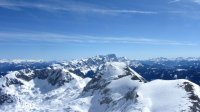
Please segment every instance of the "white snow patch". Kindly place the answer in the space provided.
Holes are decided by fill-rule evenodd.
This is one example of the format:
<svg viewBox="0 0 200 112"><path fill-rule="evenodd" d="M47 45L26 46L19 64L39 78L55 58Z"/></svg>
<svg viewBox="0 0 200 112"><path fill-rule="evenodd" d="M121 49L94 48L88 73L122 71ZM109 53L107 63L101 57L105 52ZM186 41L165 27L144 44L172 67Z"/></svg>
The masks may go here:
<svg viewBox="0 0 200 112"><path fill-rule="evenodd" d="M152 112L178 112L182 111L180 109L184 110L189 111L189 106L192 106L191 102L189 102L188 95L186 91L178 85L182 83L187 80L174 80L168 81L160 80L156 80L144 84L140 86L140 87L138 90L139 99L138 99L140 103L142 103L145 109Z"/></svg>
<svg viewBox="0 0 200 112"><path fill-rule="evenodd" d="M125 70L123 69L125 69L127 65L125 63L121 62L107 62L105 65L106 67L103 72L102 78L111 79L117 78L119 75L125 75Z"/></svg>
<svg viewBox="0 0 200 112"><path fill-rule="evenodd" d="M117 80L113 80L108 86L107 88L111 89L112 93L113 93L112 98L116 100L121 98L124 97L127 92L137 88L143 83L139 82L139 80L131 80L131 76L125 76L127 77L123 77Z"/></svg>
<svg viewBox="0 0 200 112"><path fill-rule="evenodd" d="M187 69L177 69L176 71L180 72L183 71L187 71Z"/></svg>

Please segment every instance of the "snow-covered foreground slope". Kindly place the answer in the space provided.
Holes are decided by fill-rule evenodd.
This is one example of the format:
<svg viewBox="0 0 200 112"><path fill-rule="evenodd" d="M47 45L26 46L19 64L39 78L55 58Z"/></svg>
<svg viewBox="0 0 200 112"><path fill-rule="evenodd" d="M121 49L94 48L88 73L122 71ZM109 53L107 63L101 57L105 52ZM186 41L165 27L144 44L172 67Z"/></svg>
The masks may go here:
<svg viewBox="0 0 200 112"><path fill-rule="evenodd" d="M172 81L157 80L150 82L145 83L145 80L139 75L124 64L122 63L107 63L98 73L96 77L91 80L84 89L80 99L88 99L82 104L87 104L87 111L92 112L150 112L180 112L184 111L189 112L198 112L200 108L200 101L199 97L200 95L200 91L199 86L193 83L186 80L170 80Z"/></svg>
<svg viewBox="0 0 200 112"><path fill-rule="evenodd" d="M199 112L200 101L199 97L200 95L200 91L199 86L193 83L186 80L180 80L171 80L170 81L158 80L152 81L148 83L146 83L140 86L137 91L138 96L137 100L138 100L139 107L143 108L144 111L151 112L184 112L182 111L189 112Z"/></svg>
<svg viewBox="0 0 200 112"><path fill-rule="evenodd" d="M13 112L18 111L16 112L43 111L63 111L67 110L67 105L66 103L73 99L74 99L81 93L83 88L90 79L83 79L76 75L64 69L63 70L57 69L47 69L45 70L40 70L36 71L28 70L24 70L13 72L12 72L5 77L1 78L0 81L1 85L0 96L1 100L0 102L1 106L0 107L0 111Z"/></svg>
<svg viewBox="0 0 200 112"><path fill-rule="evenodd" d="M159 80L155 80L150 82L146 82L143 78L128 66L124 63L120 62L105 62L107 63L100 64L96 70L95 77L91 79L79 77L77 74L73 73L66 68L61 66L54 66L53 68L49 68L40 70L24 70L12 72L0 79L0 111L13 112L84 112L185 112L199 112L200 106L200 90L199 86L189 81L185 80L173 80L169 81Z"/></svg>

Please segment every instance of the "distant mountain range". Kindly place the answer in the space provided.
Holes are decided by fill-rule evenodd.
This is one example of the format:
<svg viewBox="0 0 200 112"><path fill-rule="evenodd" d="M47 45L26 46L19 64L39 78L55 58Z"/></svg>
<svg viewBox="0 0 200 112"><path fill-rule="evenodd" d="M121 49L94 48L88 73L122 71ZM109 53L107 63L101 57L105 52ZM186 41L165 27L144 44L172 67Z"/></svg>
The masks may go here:
<svg viewBox="0 0 200 112"><path fill-rule="evenodd" d="M161 57L152 59L144 60L131 60L124 57L118 57L114 54L111 54L107 55L100 55L89 58L84 58L79 60L65 61L60 62L56 61L46 62L48 61L36 60L0 60L0 75L2 76L6 75L8 71L14 71L24 69L44 69L48 67L56 67L67 68L72 72L82 77L94 77L94 75L97 69L101 64L105 64L107 62L124 62L126 63L133 69L143 76L146 80L151 81L149 80L160 79L170 80L177 79L187 79L200 85L200 58L196 58L192 57L184 58L180 57L176 58L165 58Z"/></svg>
<svg viewBox="0 0 200 112"><path fill-rule="evenodd" d="M0 80L0 111L13 112L22 112L26 111L31 112L184 112L200 112L200 89L199 85L200 73L200 62L199 58L181 58L173 59L159 58L147 60L130 60L124 57L118 57L112 53L108 55L103 55L77 60L58 62L30 61L19 61L15 62L11 61L1 61L0 66L1 77Z"/></svg>

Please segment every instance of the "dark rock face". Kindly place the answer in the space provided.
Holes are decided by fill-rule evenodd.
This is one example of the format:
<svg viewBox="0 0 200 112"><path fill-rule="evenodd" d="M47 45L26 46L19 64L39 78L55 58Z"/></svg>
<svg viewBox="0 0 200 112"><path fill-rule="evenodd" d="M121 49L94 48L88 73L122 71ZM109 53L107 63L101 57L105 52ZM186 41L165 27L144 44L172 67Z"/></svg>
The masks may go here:
<svg viewBox="0 0 200 112"><path fill-rule="evenodd" d="M24 72L20 71L18 71L20 72L16 74L16 77L22 79L26 81L29 81L35 78L36 77L36 73L35 75L34 73L30 75L25 75L31 72L31 70L29 69L24 69Z"/></svg>
<svg viewBox="0 0 200 112"><path fill-rule="evenodd" d="M66 73L61 70L55 70L51 72L47 79L50 84L54 85L58 84L58 86L61 86L65 84L63 83L67 83L74 79L69 73Z"/></svg>
<svg viewBox="0 0 200 112"><path fill-rule="evenodd" d="M11 85L15 84L16 85L22 85L24 84L20 81L16 79L8 78L6 76L6 84L4 84L8 87Z"/></svg>
<svg viewBox="0 0 200 112"><path fill-rule="evenodd" d="M0 106L5 103L13 103L14 101L11 95L9 94L1 94L0 97Z"/></svg>
<svg viewBox="0 0 200 112"><path fill-rule="evenodd" d="M85 86L83 91L85 92L89 92L87 91L92 90L93 92L92 93L96 90L101 90L107 86L110 82L108 82L104 79L101 79L101 76L97 76L91 80L86 86L86 88Z"/></svg>
<svg viewBox="0 0 200 112"><path fill-rule="evenodd" d="M200 110L200 99L196 94L195 96L194 90L194 86L188 82L184 82L183 85L184 83L184 88L188 93L190 95L189 98L191 101L193 105L193 106L190 107L191 111L194 112L199 112Z"/></svg>
<svg viewBox="0 0 200 112"><path fill-rule="evenodd" d="M125 97L126 100L135 100L135 102L138 96L136 90L136 88L134 88L134 89L128 92Z"/></svg>
<svg viewBox="0 0 200 112"><path fill-rule="evenodd" d="M36 75L38 79L43 79L43 80L47 78L48 76L49 71L52 71L47 69L42 69L40 70L35 70L34 72Z"/></svg>
<svg viewBox="0 0 200 112"><path fill-rule="evenodd" d="M80 69L71 70L71 68L69 71L75 74L76 74L81 77L85 77L84 74L85 73L82 73Z"/></svg>
<svg viewBox="0 0 200 112"><path fill-rule="evenodd" d="M62 75L62 70L53 70L55 71L50 71L48 74L48 75L47 79L50 84L55 85L58 81L58 80Z"/></svg>
<svg viewBox="0 0 200 112"><path fill-rule="evenodd" d="M91 71L88 71L84 77L94 78L93 77L95 76L95 72L93 70L89 70Z"/></svg>
<svg viewBox="0 0 200 112"><path fill-rule="evenodd" d="M60 86L64 84L66 82L68 82L72 80L73 78L69 75L71 74L63 72L61 69L45 69L37 70L33 70L33 72L34 73L30 74L31 72L31 70L27 69L25 71L24 69L22 73L22 71L18 71L20 72L16 74L16 77L22 79L26 81L29 81L35 78L41 79L43 80L47 80L50 84L54 85L58 84ZM14 83L14 84L18 82L19 83L20 83L17 79L13 79L15 80L11 82ZM29 75L27 75L28 73ZM65 77L67 78L64 78Z"/></svg>
<svg viewBox="0 0 200 112"><path fill-rule="evenodd" d="M7 103L13 103L14 101L14 97L9 94L4 93L2 90L2 88L0 88L0 108L2 104Z"/></svg>

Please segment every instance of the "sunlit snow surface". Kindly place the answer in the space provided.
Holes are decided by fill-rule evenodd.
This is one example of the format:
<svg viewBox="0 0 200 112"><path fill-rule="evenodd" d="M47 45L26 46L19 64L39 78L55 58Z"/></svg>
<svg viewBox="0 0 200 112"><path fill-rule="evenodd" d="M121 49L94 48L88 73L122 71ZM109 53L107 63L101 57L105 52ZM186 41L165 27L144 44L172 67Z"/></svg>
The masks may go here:
<svg viewBox="0 0 200 112"><path fill-rule="evenodd" d="M146 83L142 85L138 88L138 93L139 97L138 98L138 102L143 109L144 110L148 112L179 112L184 110L187 112L189 112L189 107L193 105L192 104L189 100L190 100L188 97L188 93L182 88L179 86L184 83L182 82L188 82L185 80L176 80L168 81L160 80L157 80Z"/></svg>
<svg viewBox="0 0 200 112"><path fill-rule="evenodd" d="M68 82L64 83L62 86L52 85L45 79L38 79L37 77L29 81L17 78L16 75L19 72L11 72L6 76L0 79L0 85L4 85L7 79L16 79L23 83L23 85L13 84L8 87L4 87L2 91L5 93L13 95L16 100L12 103L5 103L0 106L0 112L179 112L183 111L188 112L190 111L190 107L193 105L191 99L189 99L189 94L184 88L183 82L187 82L193 86L194 92L195 95L200 96L200 91L199 86L186 80L170 80L172 81L156 80L145 83L141 76L131 69L124 63L120 62L108 62L105 64L100 66L96 74L97 75L94 79L86 78L82 78L62 67L60 65L52 69L62 69L62 73L61 78L67 78L64 73L68 73L72 79ZM30 71L30 72L26 74L28 76L34 73Z"/></svg>
<svg viewBox="0 0 200 112"><path fill-rule="evenodd" d="M6 77L19 80L25 85L11 85L8 87L4 88L4 91L9 94L16 96L16 98L20 98L15 100L17 101L16 102L10 105L6 104L0 107L0 111L13 112L17 111L23 112L36 111L42 111L40 112L47 111L63 111L67 110L68 105L67 103L76 98L81 92L83 88L90 79L86 78L87 79L83 79L72 73L69 74L74 78L74 79L68 83L66 83L60 87L59 87L55 85L54 86L47 82L47 80L44 80L36 78L30 81L25 81L16 77L15 74L18 72L11 72L11 73L7 75L7 76L0 79L1 83L5 82L6 78Z"/></svg>

